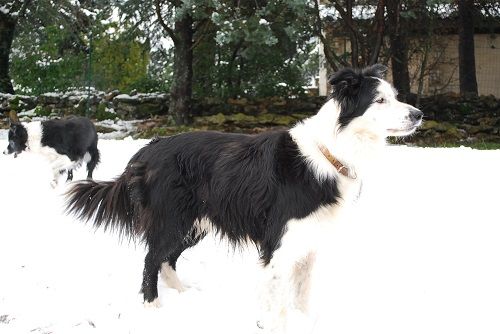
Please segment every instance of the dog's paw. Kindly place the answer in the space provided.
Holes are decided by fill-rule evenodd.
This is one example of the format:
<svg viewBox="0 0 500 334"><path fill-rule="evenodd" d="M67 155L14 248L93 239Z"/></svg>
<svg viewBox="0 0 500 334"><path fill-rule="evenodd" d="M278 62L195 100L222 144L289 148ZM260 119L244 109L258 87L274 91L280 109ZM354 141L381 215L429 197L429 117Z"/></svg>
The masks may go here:
<svg viewBox="0 0 500 334"><path fill-rule="evenodd" d="M144 307L147 309L151 309L160 308L161 306L160 302L158 298L155 298L152 302L144 301Z"/></svg>

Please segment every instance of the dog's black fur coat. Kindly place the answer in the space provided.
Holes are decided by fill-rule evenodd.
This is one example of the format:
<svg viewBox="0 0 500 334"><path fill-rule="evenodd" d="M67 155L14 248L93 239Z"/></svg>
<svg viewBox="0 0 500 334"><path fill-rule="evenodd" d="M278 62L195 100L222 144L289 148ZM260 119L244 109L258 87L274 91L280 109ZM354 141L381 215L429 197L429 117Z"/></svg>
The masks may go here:
<svg viewBox="0 0 500 334"><path fill-rule="evenodd" d="M305 217L322 205L334 204L338 199L339 193L334 180L319 182L300 154L298 147L286 130L255 135L227 134L212 132L193 132L153 141L136 153L130 161L124 173L114 181L99 183L91 181L80 183L70 190L68 208L84 219L95 218L95 225L118 230L126 235L143 237L149 249L145 262L143 289L145 301L151 301L157 297L157 275L162 262L167 261L175 268L175 262L182 251L199 241L204 235L196 233L194 225L197 220L208 218L218 232L236 245L250 238L259 248L262 261L267 264L278 247L288 221Z"/></svg>

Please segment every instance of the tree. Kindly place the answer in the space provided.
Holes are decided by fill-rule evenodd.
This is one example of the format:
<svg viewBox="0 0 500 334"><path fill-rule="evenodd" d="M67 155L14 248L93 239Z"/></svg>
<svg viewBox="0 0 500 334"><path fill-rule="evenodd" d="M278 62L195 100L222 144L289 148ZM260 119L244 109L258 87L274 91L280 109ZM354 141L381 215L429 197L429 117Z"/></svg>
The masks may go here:
<svg viewBox="0 0 500 334"><path fill-rule="evenodd" d="M471 94L478 95L478 90L476 76L474 45L474 15L475 9L473 0L458 0L459 28L459 43L458 47L459 59L459 71L460 93L463 94Z"/></svg>
<svg viewBox="0 0 500 334"><path fill-rule="evenodd" d="M154 4L158 21L166 33L171 39L174 45L174 69L171 88L170 89L170 100L169 109L177 124L185 124L189 123L189 117L191 110L193 67L193 52L194 44L193 37L195 33L204 22L201 20L197 21L186 4L179 0L164 1L160 0L154 0ZM172 28L164 19L164 15L163 10L164 4L168 12L176 13Z"/></svg>
<svg viewBox="0 0 500 334"><path fill-rule="evenodd" d="M223 13L219 11L211 17L216 29L216 64L212 65L212 77L217 78L217 88L220 97L231 97L246 96L250 97L279 95L284 96L301 94L307 81L304 73L308 72L317 55L314 51L316 44L308 21L303 19L307 14L309 9L306 2L302 1L293 2L275 1L270 1L258 7L254 1L242 1L239 7L228 7L227 11ZM199 67L195 65L196 82L198 82ZM200 54L198 58L205 56ZM316 72L319 67L315 66Z"/></svg>
<svg viewBox="0 0 500 334"><path fill-rule="evenodd" d="M11 49L17 24L20 18L24 16L28 7L30 4L31 0L15 0L0 7L0 92L14 94L14 91L9 72L10 57Z"/></svg>
<svg viewBox="0 0 500 334"><path fill-rule="evenodd" d="M313 13L310 15L314 18L315 34L322 42L325 52L325 57L329 66L335 71L340 66L362 67L374 64L378 61L381 50L383 46L383 39L385 31L385 21L384 17L386 0L375 0L355 1L351 0L337 1L330 0L323 5L328 12L334 9L335 17L327 17L322 19L321 14L321 10L317 0L313 0ZM334 31L340 31L349 37L350 47L348 54L350 60L342 56L337 55L334 50L330 47L331 42L325 38L325 30ZM364 14L373 11L374 14ZM371 19L366 17L371 15Z"/></svg>
<svg viewBox="0 0 500 334"><path fill-rule="evenodd" d="M20 93L39 94L51 91L62 91L72 88L81 88L89 83L89 56L92 52L92 72L91 85L100 90L117 89L128 91L149 86L147 75L150 47L147 39L140 35L127 33L127 22L119 22L112 16L111 7L108 1L59 1L57 5L50 1L40 0L32 5L27 13L29 20L25 20L18 27L12 48L10 66L11 76ZM92 35L92 49L90 43L90 35Z"/></svg>
<svg viewBox="0 0 500 334"><path fill-rule="evenodd" d="M177 124L184 124L190 121L192 99L195 95L220 97L255 96L271 95L281 90L298 91L305 82L301 74L301 66L305 63L302 52L311 52L311 34L303 20L297 20L307 7L307 1L288 2L279 0L242 0L237 2L226 0L213 1L193 0L188 1L174 0L152 0L146 1L128 0L119 2L121 11L133 27L144 32L157 48L159 40L168 38L173 46L167 51L160 45L161 52L171 56L172 62L164 65L172 70L170 84L170 112Z"/></svg>
<svg viewBox="0 0 500 334"><path fill-rule="evenodd" d="M400 96L404 101L410 92L410 77L408 67L408 42L406 32L409 28L404 24L404 20L402 15L403 7L403 0L387 0L386 3L387 15L387 19L389 34L390 53L393 84L398 91Z"/></svg>

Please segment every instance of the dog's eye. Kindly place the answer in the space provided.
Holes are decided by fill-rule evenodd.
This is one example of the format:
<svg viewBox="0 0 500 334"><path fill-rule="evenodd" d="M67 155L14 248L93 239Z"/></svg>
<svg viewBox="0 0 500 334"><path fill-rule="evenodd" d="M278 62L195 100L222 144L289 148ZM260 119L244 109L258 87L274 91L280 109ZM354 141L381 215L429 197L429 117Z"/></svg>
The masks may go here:
<svg viewBox="0 0 500 334"><path fill-rule="evenodd" d="M383 98L380 98L375 101L377 103L384 103L387 101Z"/></svg>

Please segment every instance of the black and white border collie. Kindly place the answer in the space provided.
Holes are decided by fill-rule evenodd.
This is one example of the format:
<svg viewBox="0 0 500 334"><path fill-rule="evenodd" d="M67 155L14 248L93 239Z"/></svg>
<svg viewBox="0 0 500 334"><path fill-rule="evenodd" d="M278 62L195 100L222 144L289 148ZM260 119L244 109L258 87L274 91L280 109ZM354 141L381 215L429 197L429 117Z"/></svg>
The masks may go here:
<svg viewBox="0 0 500 334"><path fill-rule="evenodd" d="M94 225L117 230L121 234L143 239L148 249L144 266L142 289L146 305L158 305L158 272L169 286L182 291L182 286L176 275L176 262L181 253L201 240L210 230L226 238L234 245L246 245L250 242L256 244L263 265L269 273L263 296L265 318L262 326L268 330L285 327L286 305L294 305L298 310L306 311L310 274L314 262L317 240L327 232L338 211L351 194L357 195L363 173L376 153L385 145L387 136L402 136L410 134L421 124L422 112L407 104L397 101L395 89L382 78L386 68L380 64L361 70L343 69L330 78L333 91L329 99L316 115L301 122L288 131L275 131L255 135L229 134L214 132L194 132L153 140L132 157L122 175L112 181L102 182L86 181L78 183L68 191L68 211L85 220L93 220Z"/></svg>
<svg viewBox="0 0 500 334"><path fill-rule="evenodd" d="M53 173L53 179L51 183L53 187L57 186L59 175L64 172L67 172L67 181L73 180L73 170L79 167L85 162L87 165L87 178L92 178L93 171L100 160L100 155L97 147L98 137L94 124L87 118L81 117L71 117L71 118L56 120L39 121L27 123L11 123L8 135L8 145L3 154L14 154L15 157L24 151L28 151L40 154L44 156L49 160Z"/></svg>

